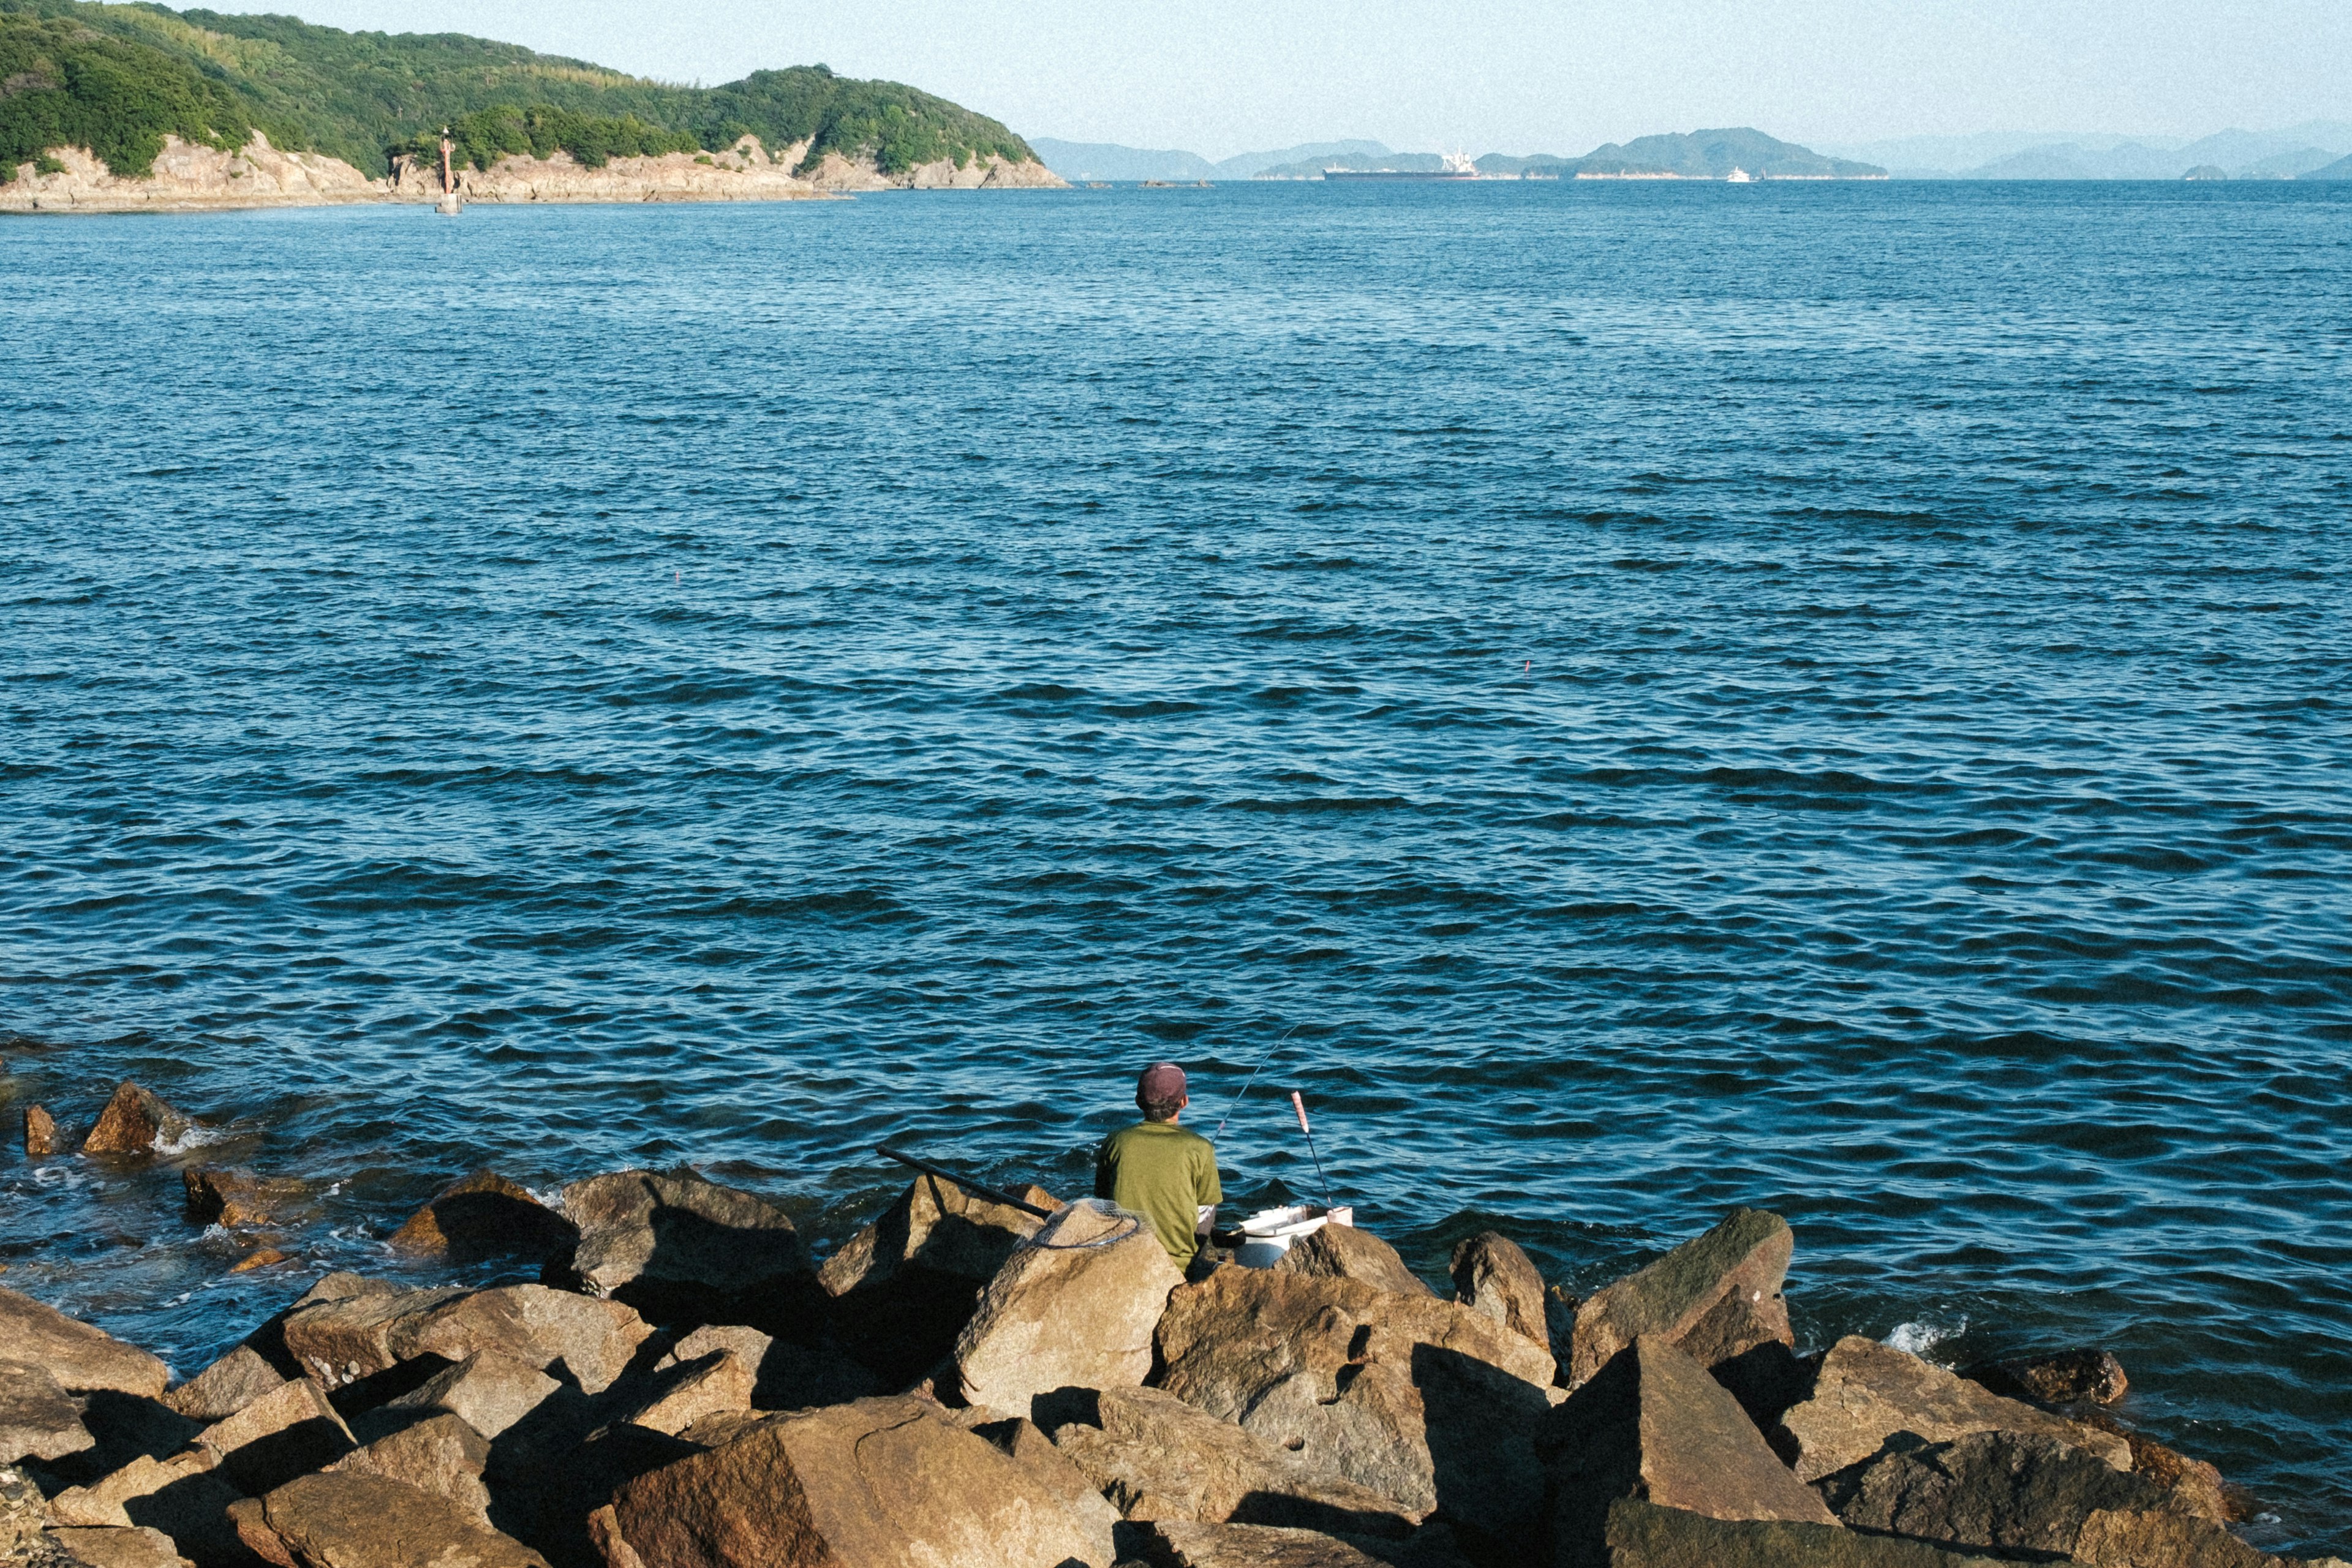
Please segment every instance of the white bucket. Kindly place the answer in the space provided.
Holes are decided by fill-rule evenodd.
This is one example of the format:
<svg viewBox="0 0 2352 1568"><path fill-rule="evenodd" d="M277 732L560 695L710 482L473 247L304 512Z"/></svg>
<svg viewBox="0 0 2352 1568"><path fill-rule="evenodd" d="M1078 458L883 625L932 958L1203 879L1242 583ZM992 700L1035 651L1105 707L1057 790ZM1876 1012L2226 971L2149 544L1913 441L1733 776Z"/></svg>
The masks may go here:
<svg viewBox="0 0 2352 1568"><path fill-rule="evenodd" d="M1240 1225L1244 1239L1235 1252L1234 1261L1245 1268L1268 1268L1278 1263L1297 1240L1323 1227L1327 1224L1352 1227L1352 1206L1293 1205L1259 1211Z"/></svg>

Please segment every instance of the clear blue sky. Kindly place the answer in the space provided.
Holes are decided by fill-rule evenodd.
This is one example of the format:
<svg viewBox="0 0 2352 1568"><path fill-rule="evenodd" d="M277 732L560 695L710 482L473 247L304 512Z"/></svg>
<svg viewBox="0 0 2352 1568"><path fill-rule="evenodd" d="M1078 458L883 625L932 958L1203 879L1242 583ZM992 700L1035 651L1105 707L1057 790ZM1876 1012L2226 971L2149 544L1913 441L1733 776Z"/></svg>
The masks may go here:
<svg viewBox="0 0 2352 1568"><path fill-rule="evenodd" d="M2352 118L2352 0L1608 0L1352 3L1348 0L859 0L848 5L787 6L739 0L230 0L228 10L286 10L335 26L478 33L665 79L719 82L760 67L823 61L842 73L906 80L993 115L1026 134L1193 150L1213 157L1310 140L1365 135L1402 147L1572 153L1646 132L1747 123L1801 142L1854 141L1911 133L2068 130L2193 136L2235 125L2261 131L2314 118Z"/></svg>

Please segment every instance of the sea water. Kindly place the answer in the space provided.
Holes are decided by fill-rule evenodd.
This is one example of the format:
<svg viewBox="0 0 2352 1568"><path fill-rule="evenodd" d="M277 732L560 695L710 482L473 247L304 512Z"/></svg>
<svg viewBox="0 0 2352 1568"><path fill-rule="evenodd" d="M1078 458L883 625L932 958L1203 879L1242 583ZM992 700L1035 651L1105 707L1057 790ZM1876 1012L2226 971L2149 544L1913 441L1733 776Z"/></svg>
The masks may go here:
<svg viewBox="0 0 2352 1568"><path fill-rule="evenodd" d="M1075 1195L1148 1061L1182 1061L1239 1205L1327 1196L1286 1099L1303 1090L1330 1192L1439 1282L1454 1241L1500 1227L1571 1292L1591 1289L1746 1204L1787 1215L1799 1237L1789 1292L1802 1344L1867 1333L1948 1363L2088 1342L2115 1349L2134 1380L2126 1416L2260 1492L2268 1545L2352 1548L2352 186L1507 184L910 195L773 205L341 210L12 222L0 236L0 1013L9 1093L83 1126L122 1076L209 1120L208 1143L148 1165L0 1162L0 1278L196 1367L326 1267L402 1273L382 1237L444 1181L486 1163L544 1190L603 1168L680 1163L782 1199L830 1247L898 1185L877 1141ZM307 1178L316 1206L277 1238L291 1264L230 1276L244 1244L181 1216L176 1169L206 1160Z"/></svg>

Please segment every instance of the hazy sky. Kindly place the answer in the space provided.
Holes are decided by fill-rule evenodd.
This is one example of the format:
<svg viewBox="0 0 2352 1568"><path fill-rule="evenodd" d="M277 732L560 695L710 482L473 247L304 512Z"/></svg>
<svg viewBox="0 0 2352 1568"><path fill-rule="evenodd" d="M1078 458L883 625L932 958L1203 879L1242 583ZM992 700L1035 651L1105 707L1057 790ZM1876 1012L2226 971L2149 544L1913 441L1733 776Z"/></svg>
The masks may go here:
<svg viewBox="0 0 2352 1568"><path fill-rule="evenodd" d="M1748 124L1801 142L1855 141L1902 134L2059 129L2183 135L2352 115L2352 0L1511 0L1436 5L1426 0L1170 0L1151 6L1114 0L868 0L804 6L716 0L244 0L224 9L288 11L335 26L474 32L669 79L721 82L760 67L823 61L841 73L906 80L999 118L1024 134L1191 150L1211 155L1360 135L1401 147L1569 153L1648 132Z"/></svg>

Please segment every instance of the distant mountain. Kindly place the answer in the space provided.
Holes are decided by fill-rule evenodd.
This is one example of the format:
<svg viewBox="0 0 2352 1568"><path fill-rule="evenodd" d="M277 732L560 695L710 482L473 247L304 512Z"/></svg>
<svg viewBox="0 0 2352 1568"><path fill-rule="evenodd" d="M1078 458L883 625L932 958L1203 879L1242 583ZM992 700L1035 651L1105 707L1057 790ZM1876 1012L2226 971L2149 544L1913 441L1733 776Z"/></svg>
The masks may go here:
<svg viewBox="0 0 2352 1568"><path fill-rule="evenodd" d="M1135 149L1117 144L1071 142L1038 137L1028 143L1048 167L1066 180L1132 181L1249 178L1277 165L1329 158L1388 156L1388 150L1379 142L1360 140L1305 144L1276 151L1241 153L1214 163L1191 152Z"/></svg>
<svg viewBox="0 0 2352 1568"><path fill-rule="evenodd" d="M1391 171L1433 173L1444 166L1442 155L1435 153L1395 153L1383 150L1369 153L1353 153L1308 157L1265 167L1253 177L1263 179L1317 179L1328 170L1359 171L1388 170Z"/></svg>
<svg viewBox="0 0 2352 1568"><path fill-rule="evenodd" d="M2352 180L2352 156L2347 156L2335 163L2300 175L2299 179L2317 181L2338 181Z"/></svg>
<svg viewBox="0 0 2352 1568"><path fill-rule="evenodd" d="M2293 178L2352 151L2352 122L2315 121L2273 132L2226 131L2198 140L2092 134L1995 132L1957 137L1916 137L1832 147L1830 152L1886 164L1898 177L1995 179L2179 179L2197 166L2221 167L2235 178Z"/></svg>
<svg viewBox="0 0 2352 1568"><path fill-rule="evenodd" d="M1886 171L1866 163L1830 158L1748 128L1646 136L1624 144L1609 143L1579 159L1546 154L1517 156L1491 153L1475 160L1481 174L1508 176L1535 173L1566 178L1727 178L1736 168L1760 178L1880 178ZM1315 178L1328 170L1436 173L1444 164L1436 153L1386 153L1321 158L1270 167L1261 173L1260 178Z"/></svg>

